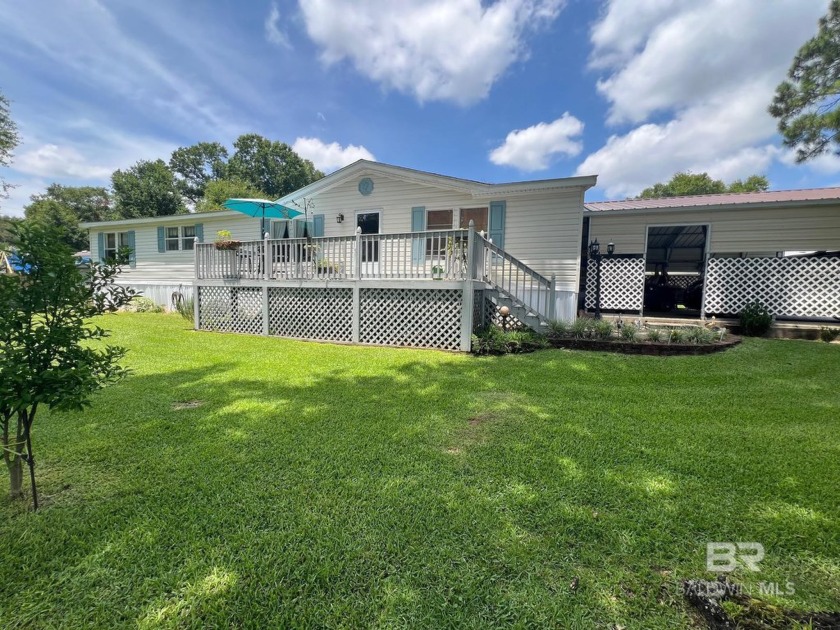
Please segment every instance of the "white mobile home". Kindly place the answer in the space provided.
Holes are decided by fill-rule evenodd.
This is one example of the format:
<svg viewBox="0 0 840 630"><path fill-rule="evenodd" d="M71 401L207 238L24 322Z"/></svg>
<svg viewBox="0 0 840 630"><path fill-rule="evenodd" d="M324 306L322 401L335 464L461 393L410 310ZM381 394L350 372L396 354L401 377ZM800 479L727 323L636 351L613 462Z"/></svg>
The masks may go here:
<svg viewBox="0 0 840 630"><path fill-rule="evenodd" d="M123 244L134 250L131 266L122 280L164 305L176 290L186 295L191 285L198 290L196 327L352 341L467 349L474 322L483 321L491 303L498 306L507 301L519 321L536 325L551 318L573 319L576 313L584 193L597 182L595 176L490 184L361 160L279 200L284 206L306 210L303 218L284 221L254 219L230 211L88 224L93 258L102 258ZM229 230L239 243L233 253L212 245L218 230ZM302 330L277 329L280 309L293 314L294 321L311 321ZM389 322L372 320L368 315L392 308ZM390 321L403 321L402 329L386 333ZM441 321L449 316L449 326L434 324L435 308ZM317 323L311 313L323 313Z"/></svg>

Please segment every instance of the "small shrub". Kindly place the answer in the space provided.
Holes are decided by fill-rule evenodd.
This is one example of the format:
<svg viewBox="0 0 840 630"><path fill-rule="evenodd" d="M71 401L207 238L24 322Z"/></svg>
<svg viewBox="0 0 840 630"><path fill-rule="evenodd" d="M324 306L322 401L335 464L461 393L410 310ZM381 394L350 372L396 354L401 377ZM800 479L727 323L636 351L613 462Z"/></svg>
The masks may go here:
<svg viewBox="0 0 840 630"><path fill-rule="evenodd" d="M596 320L592 327L593 332L596 338L604 340L610 339L613 335L614 329L612 322L605 320Z"/></svg>
<svg viewBox="0 0 840 630"><path fill-rule="evenodd" d="M551 337L556 338L567 336L569 334L571 325L569 323L562 320L553 320L548 323L548 333Z"/></svg>
<svg viewBox="0 0 840 630"><path fill-rule="evenodd" d="M504 331L494 325L472 336L472 346L471 350L474 354L483 355L493 354L497 355L511 353L524 353L547 347L547 342L544 337L528 330Z"/></svg>
<svg viewBox="0 0 840 630"><path fill-rule="evenodd" d="M674 328L670 330L669 339L668 338L669 343L677 344L681 344L686 343L686 332L682 329L678 328Z"/></svg>
<svg viewBox="0 0 840 630"><path fill-rule="evenodd" d="M630 325L626 325L622 327L620 335L622 340L628 342L635 342L638 332L635 326Z"/></svg>
<svg viewBox="0 0 840 630"><path fill-rule="evenodd" d="M575 320L570 327L570 331L573 337L580 339L588 337L591 327L590 320L581 318Z"/></svg>
<svg viewBox="0 0 840 630"><path fill-rule="evenodd" d="M759 302L755 301L748 304L744 307L739 316L741 331L743 335L759 337L763 336L769 331L773 321L773 318L768 308Z"/></svg>
<svg viewBox="0 0 840 630"><path fill-rule="evenodd" d="M685 342L702 345L713 343L715 335L710 331L698 326L689 328L685 332Z"/></svg>
<svg viewBox="0 0 840 630"><path fill-rule="evenodd" d="M820 332L820 339L826 343L830 343L840 337L840 328L835 328L821 327Z"/></svg>
<svg viewBox="0 0 840 630"><path fill-rule="evenodd" d="M652 328L647 331L647 340L650 342L657 343L662 341L663 333L662 329Z"/></svg>
<svg viewBox="0 0 840 630"><path fill-rule="evenodd" d="M164 311L163 307L156 304L154 301L147 297L141 296L136 296L127 304L121 309L127 312L146 313L159 313Z"/></svg>

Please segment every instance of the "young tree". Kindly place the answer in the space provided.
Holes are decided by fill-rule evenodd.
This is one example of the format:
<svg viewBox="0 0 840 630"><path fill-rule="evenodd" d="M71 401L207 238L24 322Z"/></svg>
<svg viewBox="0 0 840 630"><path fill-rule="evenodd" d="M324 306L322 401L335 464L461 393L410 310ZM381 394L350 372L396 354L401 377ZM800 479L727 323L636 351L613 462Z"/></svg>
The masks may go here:
<svg viewBox="0 0 840 630"><path fill-rule="evenodd" d="M727 186L723 181L713 179L706 173L677 172L667 183L658 183L651 187L644 189L638 198L646 199L711 194L731 192L753 192L764 191L768 189L769 183L765 176L753 175L744 180L736 180Z"/></svg>
<svg viewBox="0 0 840 630"><path fill-rule="evenodd" d="M196 210L200 212L205 212L220 211L225 209L222 204L228 199L233 198L266 198L267 194L259 190L254 187L249 183L239 179L221 179L208 182L205 188L203 198L199 200L196 206Z"/></svg>
<svg viewBox="0 0 840 630"><path fill-rule="evenodd" d="M773 117L779 119L778 127L785 146L796 149L797 162L804 162L832 150L840 154L840 62L840 0L832 0L828 14L820 19L817 35L808 41L799 49L788 72L788 79L779 84L769 111Z"/></svg>
<svg viewBox="0 0 840 630"><path fill-rule="evenodd" d="M226 173L227 149L218 142L201 142L191 146L179 148L172 153L169 163L170 168L176 176L177 185L184 196L192 202L197 203L204 197L206 187L210 182L223 179Z"/></svg>
<svg viewBox="0 0 840 630"><path fill-rule="evenodd" d="M11 119L10 104L7 98L0 92L0 167L9 167L12 157L12 152L19 143L20 139L15 122ZM11 185L0 176L0 198L5 197Z"/></svg>
<svg viewBox="0 0 840 630"><path fill-rule="evenodd" d="M257 134L246 134L239 137L234 143L235 152L228 162L227 177L243 180L249 183L255 188L263 191L271 199L279 198L323 177L323 173L315 169L312 162L302 158L287 144L269 140Z"/></svg>
<svg viewBox="0 0 840 630"><path fill-rule="evenodd" d="M126 171L118 170L112 174L112 185L117 215L121 218L135 218L181 214L187 211L184 205L172 172L164 161L159 159L155 161L140 161Z"/></svg>
<svg viewBox="0 0 840 630"><path fill-rule="evenodd" d="M34 507L38 508L32 440L32 427L40 407L64 410L79 410L88 405L92 393L122 378L127 373L117 362L126 354L124 349L98 343L109 335L106 330L90 323L90 319L127 303L135 294L134 290L114 284L123 260L92 264L90 270L83 274L76 268L71 249L65 242L61 229L39 223L25 222L15 228L16 246L24 272L16 275L0 275L0 392L0 430L4 460L10 473L10 498L20 498L23 493L24 462L28 465L32 487Z"/></svg>
<svg viewBox="0 0 840 630"><path fill-rule="evenodd" d="M89 245L87 232L78 225L83 221L100 221L118 218L113 209L108 191L101 187L70 187L54 183L49 186L44 194L31 196L31 203L23 209L27 220L54 225L64 228L66 233L65 242L77 251L87 249Z"/></svg>

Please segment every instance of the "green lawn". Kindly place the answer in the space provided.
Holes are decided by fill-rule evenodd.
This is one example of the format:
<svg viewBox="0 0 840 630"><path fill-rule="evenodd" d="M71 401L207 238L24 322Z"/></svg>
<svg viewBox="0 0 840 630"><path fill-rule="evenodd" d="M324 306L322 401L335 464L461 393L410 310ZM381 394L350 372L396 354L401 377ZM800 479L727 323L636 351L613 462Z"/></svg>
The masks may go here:
<svg viewBox="0 0 840 630"><path fill-rule="evenodd" d="M530 626L660 628L691 627L696 622L681 595L681 580L704 576L707 541L758 541L767 549L760 574L738 571L734 579L756 586L759 581L795 584L796 595L771 600L799 610L840 609L840 347L810 342L749 340L732 351L707 357L661 358L558 351L483 359L439 352L341 346L189 331L177 315L122 315L105 318L117 342L128 347L133 376L98 395L88 412L41 414L33 434L46 507L37 515L0 500L0 625L48 627L135 626L360 627Z"/></svg>

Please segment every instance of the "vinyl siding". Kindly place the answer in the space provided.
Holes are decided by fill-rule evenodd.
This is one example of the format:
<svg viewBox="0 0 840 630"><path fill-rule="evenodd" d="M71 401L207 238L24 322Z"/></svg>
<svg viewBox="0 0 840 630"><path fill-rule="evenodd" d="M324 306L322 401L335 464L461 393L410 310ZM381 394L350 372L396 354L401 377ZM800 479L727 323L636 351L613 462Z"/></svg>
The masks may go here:
<svg viewBox="0 0 840 630"><path fill-rule="evenodd" d="M583 191L578 189L551 194L520 195L476 200L470 195L379 176L374 176L374 193L364 197L357 191L358 180L351 180L314 197L314 214L325 214L325 236L349 236L355 233L355 213L376 210L381 211L381 233L411 232L411 209L422 205L427 210L437 210L482 207L489 206L490 201L506 201L505 249L543 275L557 274L557 285L560 290L577 291L583 200ZM458 212L453 212L453 226L459 226ZM344 222L340 224L335 221L339 213L344 214Z"/></svg>
<svg viewBox="0 0 840 630"><path fill-rule="evenodd" d="M91 253L94 260L98 260L100 255L98 248L98 233L103 232L124 231L135 230L136 266L132 268L125 267L120 279L122 284L157 284L174 285L192 283L194 274L194 258L193 251L174 251L162 253L158 251L157 231L158 225L154 223L143 223L135 225L122 225L112 228L98 228L90 230ZM215 217L203 213L199 216L185 215L183 221L164 224L169 227L202 223L205 242L213 242L218 230L229 230L235 240L253 240L259 238L260 220L243 215L239 217Z"/></svg>
<svg viewBox="0 0 840 630"><path fill-rule="evenodd" d="M807 206L788 208L754 208L719 210L678 210L647 213L590 213L590 238L599 240L603 247L610 241L614 242L616 253L644 253L647 226L659 225L710 224L709 253L716 254L750 253L772 255L778 251L815 251L840 249L840 206Z"/></svg>

